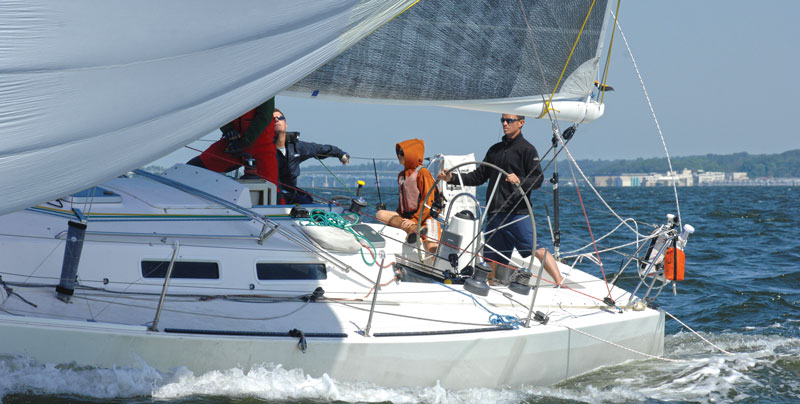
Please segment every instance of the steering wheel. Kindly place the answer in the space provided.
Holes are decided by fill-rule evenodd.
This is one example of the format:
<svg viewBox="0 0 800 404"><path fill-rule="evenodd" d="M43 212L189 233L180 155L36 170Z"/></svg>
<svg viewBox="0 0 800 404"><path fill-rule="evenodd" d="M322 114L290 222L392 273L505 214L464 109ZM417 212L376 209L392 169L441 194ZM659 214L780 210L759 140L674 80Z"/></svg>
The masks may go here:
<svg viewBox="0 0 800 404"><path fill-rule="evenodd" d="M502 179L510 175L510 174L501 168L491 163L481 161L463 162L449 169L451 172L467 165L483 165L496 171L498 177L494 187L486 204L487 207L491 205L496 194L496 189ZM530 219L532 234L531 257L527 265L528 272L532 272L537 238L535 219L532 210L529 199L526 197L521 198L525 205ZM483 240L487 240L493 234L488 234L485 230L488 217L488 208L480 217L479 225L480 233L470 242L470 246ZM420 233L422 226L422 221L418 221L416 230L417 236L416 247L419 253L420 262L424 262L432 254L427 251L422 244L422 239ZM427 191L424 198L420 202L417 217L422 218L426 206L426 202L437 185L435 183ZM520 193L521 196L526 194L519 184L515 184L515 191ZM494 214L506 214L506 217L503 222L514 213L501 213ZM467 247L460 255L469 252ZM464 186L459 175L459 182L462 187ZM446 229L448 223L445 226Z"/></svg>

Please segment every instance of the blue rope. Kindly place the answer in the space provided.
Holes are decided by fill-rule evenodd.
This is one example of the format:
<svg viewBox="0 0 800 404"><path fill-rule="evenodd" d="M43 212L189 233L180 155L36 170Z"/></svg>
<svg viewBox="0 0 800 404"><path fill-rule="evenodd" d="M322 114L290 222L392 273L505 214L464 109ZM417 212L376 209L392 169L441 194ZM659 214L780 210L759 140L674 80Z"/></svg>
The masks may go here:
<svg viewBox="0 0 800 404"><path fill-rule="evenodd" d="M371 266L375 264L377 259L377 250L369 240L352 229L353 224L358 223L359 219L359 215L353 212L341 214L333 212L329 212L319 209L312 209L307 219L300 224L308 226L325 226L338 228L344 230L354 236L358 240L365 240L373 253L373 258L372 262L367 261L364 252L364 247L362 244L361 253L362 259L366 265ZM353 221L346 219L348 216L353 217Z"/></svg>
<svg viewBox="0 0 800 404"><path fill-rule="evenodd" d="M516 316L510 315L501 315L492 311L479 302L473 295L451 287L441 282L437 282L438 284L458 293L460 293L470 298L479 306L490 313L489 320L490 324L497 325L504 325L509 326L516 330L523 324L522 320Z"/></svg>

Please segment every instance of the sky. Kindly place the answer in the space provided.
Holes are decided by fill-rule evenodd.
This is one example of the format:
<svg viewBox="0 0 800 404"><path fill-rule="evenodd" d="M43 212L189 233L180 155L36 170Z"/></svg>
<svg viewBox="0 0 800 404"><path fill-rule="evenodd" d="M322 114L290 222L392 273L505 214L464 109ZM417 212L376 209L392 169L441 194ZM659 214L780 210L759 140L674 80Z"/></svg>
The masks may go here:
<svg viewBox="0 0 800 404"><path fill-rule="evenodd" d="M619 21L640 71L671 156L682 156L747 152L751 154L777 153L800 148L800 138L794 132L793 117L800 115L794 96L800 93L800 85L794 77L799 65L797 47L793 44L800 36L800 25L795 22L800 12L800 2L768 0L757 2L712 0L636 1L622 1ZM275 105L287 115L288 130L300 131L303 140L336 145L357 158L394 158L394 143L409 138L422 138L426 144L426 155L474 153L480 160L488 148L503 136L498 114L436 107L379 105L296 98L278 95ZM582 124L568 149L576 159L625 159L663 157L665 152L641 86L618 30L614 42L608 82L616 90L605 95L605 115L595 122ZM550 121L528 118L522 133L542 152L550 146ZM184 148L154 163L166 166L191 159L198 152ZM216 131L189 145L201 151L220 136Z"/></svg>

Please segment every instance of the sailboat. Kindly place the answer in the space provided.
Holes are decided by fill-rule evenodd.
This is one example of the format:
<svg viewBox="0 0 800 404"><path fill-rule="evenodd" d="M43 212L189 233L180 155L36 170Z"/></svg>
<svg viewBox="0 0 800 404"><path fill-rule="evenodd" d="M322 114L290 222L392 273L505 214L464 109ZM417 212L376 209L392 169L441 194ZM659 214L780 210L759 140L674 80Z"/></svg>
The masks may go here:
<svg viewBox="0 0 800 404"><path fill-rule="evenodd" d="M580 122L595 120L604 111L593 87L606 23L606 1L522 1L514 13L488 3L432 0L413 5L408 1L237 2L199 7L192 2L94 4L90 13L83 2L13 4L0 23L20 37L0 53L4 68L0 78L2 97L0 178L3 195L0 243L4 264L0 276L0 354L28 356L40 362L103 367L148 366L164 372L182 366L196 373L269 363L343 381L364 381L386 386L497 387L507 385L547 385L605 366L664 354L664 313L650 304L653 293L669 283L664 260L669 248L683 247L686 237L673 219L649 236L633 262L647 291L641 296L609 285L569 263L558 263L566 284L555 288L537 260L511 256L514 266L495 285L488 285L481 257L481 204L467 188L449 189L450 206L439 210L447 232L465 243L443 241L435 254L424 254L401 230L359 220L367 211L359 194L343 205L327 202L295 207L277 204L276 185L263 181L242 181L197 167L177 164L161 175L133 169L212 130L278 92L337 99L368 97L373 102L403 102L523 114ZM496 57L511 49L524 54L513 73L496 70L510 59ZM442 156L440 167L468 170L470 165ZM506 28L485 23L503 20L491 16L511 17ZM176 34L173 26L186 26L188 31Z"/></svg>

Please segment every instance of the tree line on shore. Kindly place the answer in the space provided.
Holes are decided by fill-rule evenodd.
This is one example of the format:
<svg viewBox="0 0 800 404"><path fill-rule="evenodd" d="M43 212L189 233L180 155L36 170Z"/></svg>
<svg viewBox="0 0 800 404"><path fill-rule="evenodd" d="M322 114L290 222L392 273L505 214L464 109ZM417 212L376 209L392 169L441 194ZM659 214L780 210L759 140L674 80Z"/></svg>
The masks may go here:
<svg viewBox="0 0 800 404"><path fill-rule="evenodd" d="M674 169L679 171L686 168L696 172L700 170L723 172L746 172L750 178L767 177L800 177L800 149L776 154L749 154L745 152L724 155L712 154L694 156L672 157L672 165ZM618 175L626 173L661 173L669 170L666 158L638 158L625 160L578 160L578 163L587 175ZM328 167L338 172L357 171L373 171L373 165L371 161L363 164L351 164L345 167L329 163ZM378 172L389 171L398 171L400 167L396 161L377 160L376 164ZM322 167L309 166L305 171L311 172L326 171ZM559 167L567 167L567 161L559 161Z"/></svg>
<svg viewBox="0 0 800 404"><path fill-rule="evenodd" d="M767 177L800 177L800 149L774 154L763 154L755 155L744 152L724 155L710 154L694 156L672 157L672 165L674 169L679 171L686 168L695 172L699 170L725 172L746 172L750 178ZM587 175L593 176L602 175L618 175L626 173L659 173L668 171L668 166L666 158L639 158L624 160L578 160L578 163ZM359 164L355 161L347 166L342 166L338 164L326 164L328 168L336 172L361 171L371 171L375 168L380 172L397 172L401 168L397 161L380 160L376 159L374 167L372 160ZM325 168L314 164L304 165L303 172L326 172ZM559 161L559 167L567 167L567 161ZM163 167L151 166L147 168L156 168L163 172Z"/></svg>

